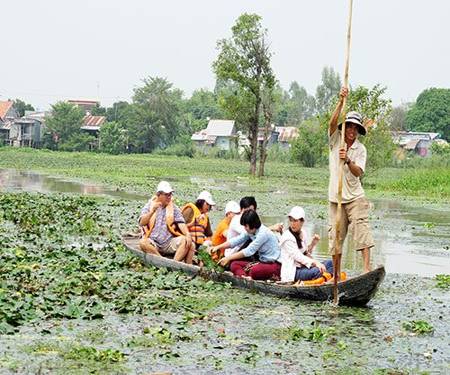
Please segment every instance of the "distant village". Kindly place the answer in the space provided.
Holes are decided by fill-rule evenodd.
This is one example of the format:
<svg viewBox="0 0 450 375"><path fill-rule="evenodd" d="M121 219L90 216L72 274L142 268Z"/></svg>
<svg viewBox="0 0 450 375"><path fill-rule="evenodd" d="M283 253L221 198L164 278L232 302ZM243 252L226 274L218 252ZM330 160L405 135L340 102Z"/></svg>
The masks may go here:
<svg viewBox="0 0 450 375"><path fill-rule="evenodd" d="M45 126L45 120L51 113L43 111L26 111L22 118L14 107L14 102L9 100L0 102L0 144L16 147L27 147L40 148ZM209 119L208 126L204 129L191 135L191 140L196 147L203 150L214 147L223 150L229 150L235 147L240 148L250 145L247 135L236 129L235 121L224 119ZM431 156L431 145L435 143L446 144L445 140L441 139L439 133L423 132L393 131L392 135L394 143L405 152L424 157ZM79 107L85 112L81 129L94 136L98 143L99 133L102 125L106 123L106 116L91 115L92 109L100 104L97 100L68 100L69 103ZM299 131L297 127L281 126L272 125L268 136L267 147L277 145L281 148L289 149L291 142L299 137ZM260 129L258 136L258 142L264 142L264 129Z"/></svg>

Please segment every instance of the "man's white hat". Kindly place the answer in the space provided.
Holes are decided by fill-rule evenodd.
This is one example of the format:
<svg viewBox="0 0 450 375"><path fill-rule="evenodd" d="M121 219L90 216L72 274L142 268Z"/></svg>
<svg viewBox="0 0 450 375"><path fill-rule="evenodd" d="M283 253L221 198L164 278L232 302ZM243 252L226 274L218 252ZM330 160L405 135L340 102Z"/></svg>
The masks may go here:
<svg viewBox="0 0 450 375"><path fill-rule="evenodd" d="M157 192L162 192L167 194L172 192L174 191L169 183L170 182L165 181L161 181L158 185L156 191Z"/></svg>
<svg viewBox="0 0 450 375"><path fill-rule="evenodd" d="M240 206L237 202L233 201L229 201L226 205L225 210L225 214L230 213L228 212L236 213L236 214L240 213Z"/></svg>
<svg viewBox="0 0 450 375"><path fill-rule="evenodd" d="M212 196L208 191L202 191L199 195L197 199L197 200L201 199L206 201L209 205L214 206L216 203L213 201Z"/></svg>
<svg viewBox="0 0 450 375"><path fill-rule="evenodd" d="M288 215L290 217L291 217L296 220L303 219L305 220L305 212L303 208L299 206L293 206Z"/></svg>

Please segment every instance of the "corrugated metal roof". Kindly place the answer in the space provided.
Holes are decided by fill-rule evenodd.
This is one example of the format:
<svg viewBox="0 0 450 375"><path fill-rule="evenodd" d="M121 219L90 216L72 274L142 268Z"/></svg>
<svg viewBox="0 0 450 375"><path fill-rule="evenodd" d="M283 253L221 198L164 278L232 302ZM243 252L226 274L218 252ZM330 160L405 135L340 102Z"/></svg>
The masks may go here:
<svg viewBox="0 0 450 375"><path fill-rule="evenodd" d="M398 131L396 132L392 132L393 137L394 141L395 142L399 144L405 144L411 140L433 140L439 137L439 133L425 132L412 132L402 131Z"/></svg>
<svg viewBox="0 0 450 375"><path fill-rule="evenodd" d="M299 132L298 128L294 127L275 127L276 131L279 133L278 140L280 142L289 142L294 140L299 137Z"/></svg>
<svg viewBox="0 0 450 375"><path fill-rule="evenodd" d="M90 115L86 115L83 120L83 127L99 127L105 123L106 119L106 117L104 116L98 116Z"/></svg>
<svg viewBox="0 0 450 375"><path fill-rule="evenodd" d="M413 139L415 140L410 140L405 146L404 148L407 150L414 150L419 142L420 142L420 139Z"/></svg>
<svg viewBox="0 0 450 375"><path fill-rule="evenodd" d="M11 128L14 122L14 121L9 120L0 125L0 129L4 130L8 130L8 132Z"/></svg>
<svg viewBox="0 0 450 375"><path fill-rule="evenodd" d="M207 135L206 130L203 130L195 133L191 136L191 140L196 141L206 141L208 136L208 133Z"/></svg>
<svg viewBox="0 0 450 375"><path fill-rule="evenodd" d="M234 127L235 121L233 120L210 120L206 129L207 134L210 136L230 136L235 135L235 131Z"/></svg>

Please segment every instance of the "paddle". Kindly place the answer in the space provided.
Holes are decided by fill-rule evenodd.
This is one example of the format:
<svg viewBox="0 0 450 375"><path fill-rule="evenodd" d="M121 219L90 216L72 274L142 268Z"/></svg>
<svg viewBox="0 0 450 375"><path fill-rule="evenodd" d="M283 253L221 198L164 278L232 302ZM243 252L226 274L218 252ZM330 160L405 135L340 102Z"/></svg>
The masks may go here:
<svg viewBox="0 0 450 375"><path fill-rule="evenodd" d="M342 192L343 180L344 162L341 158L339 162L338 185L338 203L335 228L335 243L333 271L334 281L333 290L334 304L338 304L339 301L337 284L338 280L338 275L340 275L341 257L338 253L341 254L340 249L340 227L342 212ZM348 88L349 74L349 59L350 55L351 33L353 0L349 0L349 13L348 18L347 41L346 55L344 75L344 87ZM341 131L341 148L345 147L345 118L346 96L343 99L342 113L344 118Z"/></svg>

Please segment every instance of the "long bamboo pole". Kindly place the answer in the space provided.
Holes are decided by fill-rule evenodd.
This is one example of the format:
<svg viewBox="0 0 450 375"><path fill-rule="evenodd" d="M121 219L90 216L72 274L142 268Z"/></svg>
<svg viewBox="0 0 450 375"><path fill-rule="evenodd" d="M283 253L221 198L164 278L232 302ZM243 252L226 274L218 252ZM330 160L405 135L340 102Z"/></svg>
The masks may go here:
<svg viewBox="0 0 450 375"><path fill-rule="evenodd" d="M340 267L341 257L337 254L342 252L340 250L341 245L340 238L340 229L342 213L342 191L343 183L344 161L340 159L339 163L338 184L338 203L335 228L335 238L334 255L336 261L333 268L334 278L333 295L335 304L337 305L339 301L337 284L340 271ZM344 76L344 87L348 88L349 82L349 67L350 53L351 39L352 17L353 0L349 0L349 13L348 17L347 40L346 54ZM342 113L344 120L342 124L340 147L346 147L345 142L345 128L346 96L343 100Z"/></svg>

